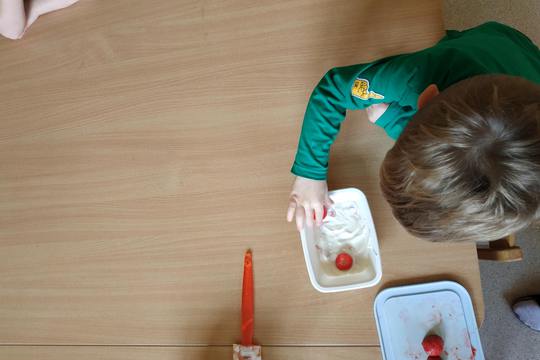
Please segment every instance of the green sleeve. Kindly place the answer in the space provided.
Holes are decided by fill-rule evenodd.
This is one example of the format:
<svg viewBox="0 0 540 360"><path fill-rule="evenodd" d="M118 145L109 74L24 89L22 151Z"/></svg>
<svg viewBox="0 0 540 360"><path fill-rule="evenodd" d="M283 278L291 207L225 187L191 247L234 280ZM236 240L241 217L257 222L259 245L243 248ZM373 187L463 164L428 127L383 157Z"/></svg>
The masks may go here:
<svg viewBox="0 0 540 360"><path fill-rule="evenodd" d="M340 129L341 122L344 120L347 110L363 109L375 103L398 101L402 96L407 82L400 78L399 74L394 71L399 62L400 55L383 59L376 62L332 69L325 75L314 90L310 98L305 115L295 161L291 170L296 175L317 180L326 180L330 147L334 141Z"/></svg>
<svg viewBox="0 0 540 360"><path fill-rule="evenodd" d="M396 140L403 131L409 122L413 115L417 112L417 108L409 105L404 105L397 102L392 102L388 108L383 114L376 122L375 124L383 128L388 135L393 139Z"/></svg>

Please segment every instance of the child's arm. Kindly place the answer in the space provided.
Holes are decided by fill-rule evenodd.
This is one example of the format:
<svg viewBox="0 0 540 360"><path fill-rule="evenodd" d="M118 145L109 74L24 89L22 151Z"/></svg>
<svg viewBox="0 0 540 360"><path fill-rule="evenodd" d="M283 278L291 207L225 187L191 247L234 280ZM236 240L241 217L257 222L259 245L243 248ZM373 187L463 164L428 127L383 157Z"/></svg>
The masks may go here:
<svg viewBox="0 0 540 360"><path fill-rule="evenodd" d="M391 103L389 110L393 119L403 115L402 112L408 110L399 103L408 90L406 78L394 73L403 71L394 65L401 56L397 56L380 60L373 63L331 69L322 79L312 93L305 115L297 152L292 171L295 175L317 180L325 180L328 166L329 150L339 131L347 110L353 110L364 109L374 104ZM387 114L381 114L379 125L383 125ZM400 78L400 84L395 83L395 78Z"/></svg>
<svg viewBox="0 0 540 360"><path fill-rule="evenodd" d="M365 109L373 105L368 114L371 120L375 120L392 136L393 130L382 125L390 115L393 119L410 116L408 109L399 103L408 89L406 80L398 84L392 82L401 70L393 64L393 60L403 56L398 56L380 60L372 63L332 69L326 74L312 93L305 115L296 158L291 171L297 176L290 198L287 219L292 221L296 211L297 228L301 229L305 222L309 227L315 223L320 226L322 219L323 207L329 207L331 203L327 193L326 175L330 148L338 133L347 110ZM399 74L402 80L404 75ZM394 127L396 122L391 122Z"/></svg>

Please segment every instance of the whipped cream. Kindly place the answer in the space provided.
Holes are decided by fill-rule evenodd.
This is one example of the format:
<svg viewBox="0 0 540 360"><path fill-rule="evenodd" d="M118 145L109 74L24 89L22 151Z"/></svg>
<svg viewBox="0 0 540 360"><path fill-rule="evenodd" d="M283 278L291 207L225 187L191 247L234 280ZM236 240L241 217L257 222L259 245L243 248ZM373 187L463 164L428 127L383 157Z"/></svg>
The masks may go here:
<svg viewBox="0 0 540 360"><path fill-rule="evenodd" d="M360 215L360 211L355 202L341 202L333 205L319 230L319 235L316 239L315 244L320 254L321 261L326 262L334 262L339 253L345 252L354 257L360 255L366 250L369 240L369 229Z"/></svg>

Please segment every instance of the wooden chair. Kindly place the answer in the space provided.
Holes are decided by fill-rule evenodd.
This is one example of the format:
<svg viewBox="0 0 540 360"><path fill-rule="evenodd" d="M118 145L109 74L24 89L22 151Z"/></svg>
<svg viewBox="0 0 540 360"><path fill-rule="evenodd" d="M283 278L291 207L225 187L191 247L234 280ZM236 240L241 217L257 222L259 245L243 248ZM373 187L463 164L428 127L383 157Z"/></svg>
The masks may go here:
<svg viewBox="0 0 540 360"><path fill-rule="evenodd" d="M505 262L519 261L523 259L523 254L521 248L518 246L516 246L516 238L514 234L512 234L504 238L487 243L487 245L479 244L478 243L477 248L478 258L482 260L489 260Z"/></svg>

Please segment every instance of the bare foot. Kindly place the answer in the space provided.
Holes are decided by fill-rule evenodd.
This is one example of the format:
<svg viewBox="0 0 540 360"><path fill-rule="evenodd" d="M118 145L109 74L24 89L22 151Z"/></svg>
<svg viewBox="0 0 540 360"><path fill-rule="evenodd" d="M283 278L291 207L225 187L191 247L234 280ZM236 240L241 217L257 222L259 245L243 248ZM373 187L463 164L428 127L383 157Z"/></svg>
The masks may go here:
<svg viewBox="0 0 540 360"><path fill-rule="evenodd" d="M41 15L64 8L69 6L79 1L77 0L31 0L29 3L27 16L26 29L33 24L34 21Z"/></svg>
<svg viewBox="0 0 540 360"><path fill-rule="evenodd" d="M11 39L19 39L23 36L25 32L34 22L38 17L44 14L67 7L77 2L79 0L31 0L27 1L27 8L25 9L24 0L0 0L0 34Z"/></svg>
<svg viewBox="0 0 540 360"><path fill-rule="evenodd" d="M24 0L0 0L0 34L11 39L19 39L23 35L26 24L26 18L24 4Z"/></svg>

